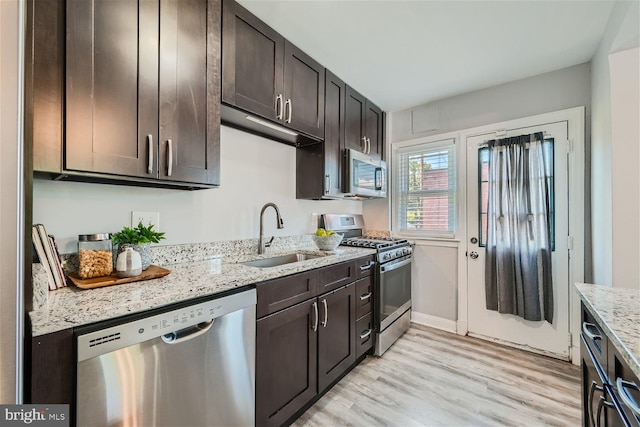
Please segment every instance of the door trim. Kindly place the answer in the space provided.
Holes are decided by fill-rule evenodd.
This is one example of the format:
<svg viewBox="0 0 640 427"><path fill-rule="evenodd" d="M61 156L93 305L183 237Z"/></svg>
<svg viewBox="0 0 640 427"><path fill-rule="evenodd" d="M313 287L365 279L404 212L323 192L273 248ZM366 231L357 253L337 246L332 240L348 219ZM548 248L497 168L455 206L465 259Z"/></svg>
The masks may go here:
<svg viewBox="0 0 640 427"><path fill-rule="evenodd" d="M569 269L569 333L575 336L579 336L580 307L579 298L573 290L573 284L584 280L584 187L585 169L584 165L585 153L585 106L573 108L471 128L461 131L459 140L465 154L460 160L458 166L460 171L466 171L467 163L467 138L483 134L514 128L529 127L551 122L568 121L568 138L571 149L568 155L568 175L569 189L568 193L569 219L569 234L574 241L570 250ZM464 211L460 218L466 220L458 222L461 240L465 242L460 248L458 255L458 310L457 333L461 335L468 335L468 317L467 313L468 305L468 279L467 270L466 247L469 234L467 228L466 219L468 215L466 179L459 181L461 189L459 193L459 201ZM579 363L579 348L573 341L569 350L569 356L574 364Z"/></svg>

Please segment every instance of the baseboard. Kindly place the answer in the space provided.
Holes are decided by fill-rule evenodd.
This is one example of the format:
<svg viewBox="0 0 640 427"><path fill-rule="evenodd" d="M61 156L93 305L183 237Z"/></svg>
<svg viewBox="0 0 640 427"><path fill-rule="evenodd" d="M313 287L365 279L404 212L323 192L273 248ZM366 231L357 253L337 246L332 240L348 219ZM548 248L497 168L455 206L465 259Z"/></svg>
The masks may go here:
<svg viewBox="0 0 640 427"><path fill-rule="evenodd" d="M411 321L418 324L425 326L430 327L448 332L457 333L457 321L442 318L412 311L411 316Z"/></svg>
<svg viewBox="0 0 640 427"><path fill-rule="evenodd" d="M581 346L572 346L571 349L571 355L572 361L571 359L572 364L577 365L579 366L581 362L580 347Z"/></svg>

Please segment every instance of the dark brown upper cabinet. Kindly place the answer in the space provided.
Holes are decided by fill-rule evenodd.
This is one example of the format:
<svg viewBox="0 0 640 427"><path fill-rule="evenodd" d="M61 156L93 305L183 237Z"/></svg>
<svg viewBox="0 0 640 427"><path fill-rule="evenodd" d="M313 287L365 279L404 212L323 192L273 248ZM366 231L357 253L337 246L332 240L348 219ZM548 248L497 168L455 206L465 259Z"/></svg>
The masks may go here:
<svg viewBox="0 0 640 427"><path fill-rule="evenodd" d="M242 129L296 145L319 142L324 136L324 94L325 70L322 66L237 3L233 1L225 1L223 7L222 95L223 103L233 108L223 108L222 118L225 123ZM258 122L251 116L247 117L246 112L258 117ZM260 119L268 119L266 126ZM280 125L275 128L270 123Z"/></svg>
<svg viewBox="0 0 640 427"><path fill-rule="evenodd" d="M43 2L35 1L29 4L33 25L29 27L28 36L40 42L30 45L32 61L27 64L28 74L27 127L33 131L34 171L58 178L86 181L181 188L207 188L219 185L221 0L162 0L138 2L103 0L67 0L48 0ZM47 138L38 137L38 131L44 128L61 146L57 153L50 149ZM47 89L39 83L39 77L52 79L60 72L67 78ZM66 114L46 115L52 108L38 108L44 101L59 107ZM66 59L53 59L47 53L52 48L66 53ZM57 37L47 40L44 35L66 33L66 47L63 38Z"/></svg>
<svg viewBox="0 0 640 427"><path fill-rule="evenodd" d="M308 145L297 149L296 186L296 197L300 199L322 199L343 198L342 190L343 170L342 165L343 151L345 147L345 114L346 84L331 72L326 69L325 92L325 135L323 144Z"/></svg>
<svg viewBox="0 0 640 427"><path fill-rule="evenodd" d="M347 86L346 93L346 113L345 148L356 150L369 155L375 159L382 159L384 150L383 143L383 115L382 110L351 87Z"/></svg>

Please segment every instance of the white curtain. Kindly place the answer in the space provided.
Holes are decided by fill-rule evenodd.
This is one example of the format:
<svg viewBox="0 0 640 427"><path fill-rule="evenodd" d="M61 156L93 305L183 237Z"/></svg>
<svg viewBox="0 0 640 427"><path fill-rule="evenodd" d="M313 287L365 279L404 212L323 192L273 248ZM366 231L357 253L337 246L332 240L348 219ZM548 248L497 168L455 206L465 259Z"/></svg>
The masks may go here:
<svg viewBox="0 0 640 427"><path fill-rule="evenodd" d="M551 231L549 178L551 174L547 153L543 146L543 133L538 133L512 138L489 141L489 158L488 223L485 274L486 300L487 309L513 314L534 321L544 320L553 323L553 289L551 263Z"/></svg>

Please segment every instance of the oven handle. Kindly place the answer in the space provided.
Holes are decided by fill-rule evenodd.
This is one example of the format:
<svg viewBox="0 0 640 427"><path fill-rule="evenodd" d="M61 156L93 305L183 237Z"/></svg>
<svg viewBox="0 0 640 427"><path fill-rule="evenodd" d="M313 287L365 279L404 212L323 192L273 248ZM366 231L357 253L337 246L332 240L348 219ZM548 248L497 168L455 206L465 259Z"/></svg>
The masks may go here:
<svg viewBox="0 0 640 427"><path fill-rule="evenodd" d="M392 265L386 266L384 265L380 266L380 270L381 274L390 271L403 267L411 263L411 258L409 258L405 260L400 262L391 264Z"/></svg>

